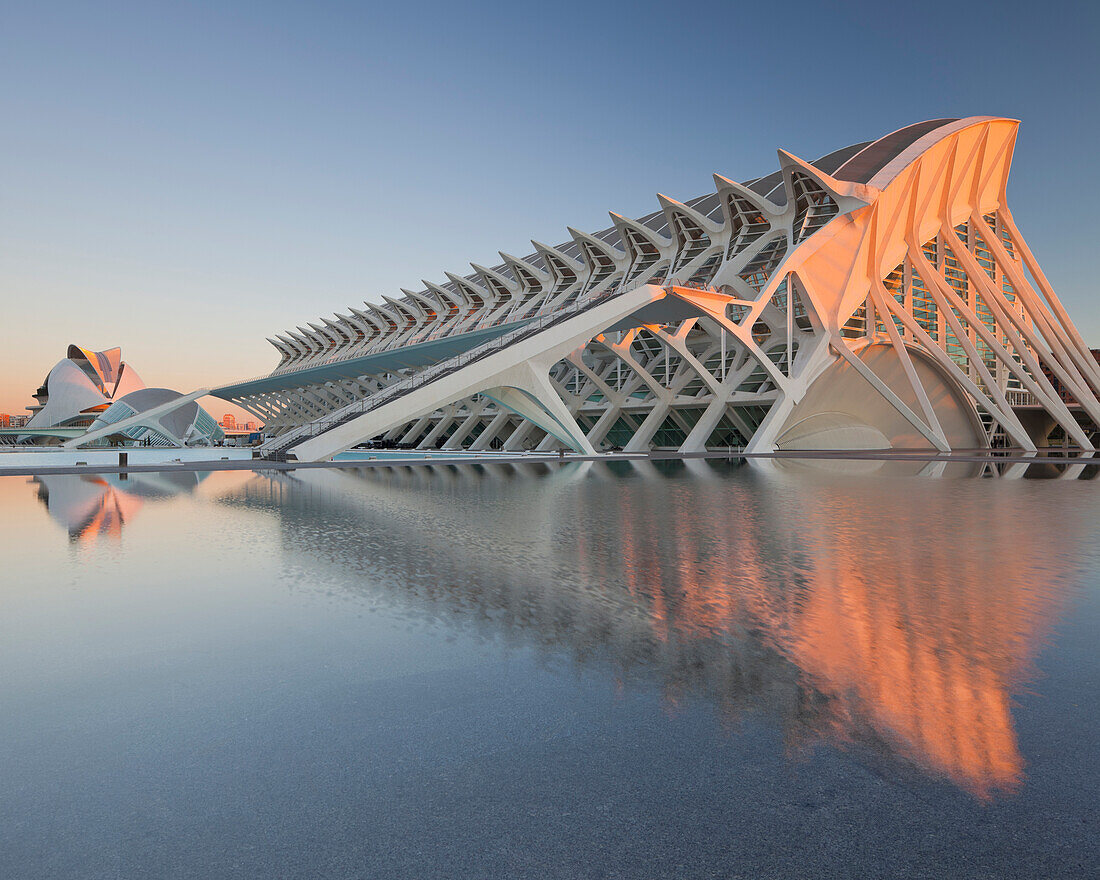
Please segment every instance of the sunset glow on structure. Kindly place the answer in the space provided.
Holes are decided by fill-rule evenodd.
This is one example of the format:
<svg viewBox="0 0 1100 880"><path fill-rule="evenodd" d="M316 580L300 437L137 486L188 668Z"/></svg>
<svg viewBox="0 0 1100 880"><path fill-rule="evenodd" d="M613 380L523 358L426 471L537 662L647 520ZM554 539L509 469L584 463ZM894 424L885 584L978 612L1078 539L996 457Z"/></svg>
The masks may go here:
<svg viewBox="0 0 1100 880"><path fill-rule="evenodd" d="M169 389L147 387L131 366L122 360L121 347L98 352L70 344L64 357L51 369L33 395L36 403L28 408L32 415L20 430L12 429L0 436L0 442L13 445L78 445L95 438L99 441L162 447L207 446L224 439L223 432L210 415L190 397Z"/></svg>
<svg viewBox="0 0 1100 880"><path fill-rule="evenodd" d="M979 553L968 570L943 571L915 545L876 546L867 536L883 529L882 511L840 508L823 492L819 508L807 510L796 530L753 518L760 503L740 494L730 500L737 524L710 530L696 511L677 510L678 528L658 535L624 526L625 584L650 613L655 637L686 652L699 641L741 646L747 638L796 666L802 708L787 732L793 748L808 748L818 741L876 751L911 762L983 798L1015 789L1024 770L1010 711L1012 695L1024 677L1056 606L1049 597L1037 602L1028 580L1043 576L1028 566L1028 541L1015 542L1020 551L1009 558L991 559ZM771 549L798 557L812 553L819 557L807 570L806 583L778 588L764 563ZM671 555L682 562L671 568L653 549L676 534L683 537ZM719 543L700 556L693 534L716 535ZM657 571L666 587L664 597L646 587ZM1012 516L1003 515L991 527L1000 531L1014 530ZM986 586L991 578L1004 587L991 601ZM613 572L591 572L592 578L614 578ZM714 558L729 558L729 566L714 566ZM738 649L729 658L736 668Z"/></svg>
<svg viewBox="0 0 1100 880"><path fill-rule="evenodd" d="M716 192L682 203L661 195L661 210L635 221L612 213L613 226L591 235L570 228L571 241L553 248L534 241L534 253L460 275L273 336L281 362L269 375L224 386L212 392L254 413L268 425L268 455L318 461L375 437L421 448L627 450L667 449L692 452L738 445L750 451L874 448L948 451L1001 445L1030 451L1054 441L1091 451L1100 421L1100 367L1072 323L1014 223L1005 194L1018 123L990 116L920 122L874 141L840 149L809 164L780 150L780 171L741 185L716 174Z"/></svg>

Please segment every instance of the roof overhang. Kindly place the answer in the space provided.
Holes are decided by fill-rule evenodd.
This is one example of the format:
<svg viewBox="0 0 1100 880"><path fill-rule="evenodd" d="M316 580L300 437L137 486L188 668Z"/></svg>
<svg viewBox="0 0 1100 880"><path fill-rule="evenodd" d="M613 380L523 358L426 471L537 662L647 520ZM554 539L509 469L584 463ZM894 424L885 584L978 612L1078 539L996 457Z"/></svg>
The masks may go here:
<svg viewBox="0 0 1100 880"><path fill-rule="evenodd" d="M456 336L412 344L395 349L342 360L223 386L211 390L210 395L228 401L250 395L268 393L382 372L394 372L404 369L420 369L454 356L521 326L528 321L519 321L473 331Z"/></svg>

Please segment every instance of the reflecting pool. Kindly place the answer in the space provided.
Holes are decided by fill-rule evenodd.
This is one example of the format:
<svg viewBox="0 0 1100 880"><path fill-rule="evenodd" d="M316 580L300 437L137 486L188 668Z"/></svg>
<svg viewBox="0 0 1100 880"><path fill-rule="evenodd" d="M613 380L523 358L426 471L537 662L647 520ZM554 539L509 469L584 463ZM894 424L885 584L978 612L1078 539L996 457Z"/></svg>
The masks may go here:
<svg viewBox="0 0 1100 880"><path fill-rule="evenodd" d="M546 464L0 478L0 875L15 877L1086 877L1100 875L1100 553L1097 549L1100 496L1095 481L970 478L944 470L920 476L696 463Z"/></svg>

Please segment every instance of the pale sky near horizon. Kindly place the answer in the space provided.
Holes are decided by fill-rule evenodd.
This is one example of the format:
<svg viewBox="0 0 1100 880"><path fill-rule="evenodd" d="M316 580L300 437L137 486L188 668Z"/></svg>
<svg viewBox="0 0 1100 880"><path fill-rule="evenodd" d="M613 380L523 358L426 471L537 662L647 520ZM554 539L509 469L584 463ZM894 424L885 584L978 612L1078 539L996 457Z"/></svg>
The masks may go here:
<svg viewBox="0 0 1100 880"><path fill-rule="evenodd" d="M450 272L466 274L470 261L492 265L498 250L527 254L530 240L566 241L566 225L592 230L608 226L607 210L637 216L655 209L658 190L683 200L710 190L712 171L743 180L773 171L778 147L808 159L926 118L996 114L1022 120L1009 196L1015 218L1087 341L1100 347L1100 317L1091 265L1100 229L1096 213L1100 12L1089 3L637 3L469 4L56 2L0 2L0 412L23 413L32 392L71 342L99 350L117 345L148 384L186 390L270 371L277 359L265 336Z"/></svg>

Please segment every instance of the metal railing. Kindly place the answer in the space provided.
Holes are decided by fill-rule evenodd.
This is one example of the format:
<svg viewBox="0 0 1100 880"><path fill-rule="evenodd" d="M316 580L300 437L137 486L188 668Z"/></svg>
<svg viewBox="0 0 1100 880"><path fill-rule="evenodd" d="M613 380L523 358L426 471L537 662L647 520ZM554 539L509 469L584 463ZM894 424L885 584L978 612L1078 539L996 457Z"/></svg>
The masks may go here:
<svg viewBox="0 0 1100 880"><path fill-rule="evenodd" d="M1010 406L1034 406L1039 405L1039 401L1030 391L1009 389L1005 392L1006 400Z"/></svg>

